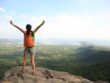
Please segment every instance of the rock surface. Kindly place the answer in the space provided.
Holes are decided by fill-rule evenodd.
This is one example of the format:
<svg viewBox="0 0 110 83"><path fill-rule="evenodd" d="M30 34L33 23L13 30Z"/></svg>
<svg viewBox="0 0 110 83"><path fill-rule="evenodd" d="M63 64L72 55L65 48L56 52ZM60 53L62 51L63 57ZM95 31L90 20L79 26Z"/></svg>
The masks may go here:
<svg viewBox="0 0 110 83"><path fill-rule="evenodd" d="M28 66L27 65L26 69L24 73L21 73L21 67L19 66L17 67L15 67L9 70L5 73L5 77L4 77L3 81L0 82L1 83L96 83L91 81L90 81L81 77L82 76L78 76L72 75L66 72L60 72L52 70L45 68L38 68L37 67L36 72L33 76L32 73L32 68ZM98 83L107 83L105 82L95 82Z"/></svg>

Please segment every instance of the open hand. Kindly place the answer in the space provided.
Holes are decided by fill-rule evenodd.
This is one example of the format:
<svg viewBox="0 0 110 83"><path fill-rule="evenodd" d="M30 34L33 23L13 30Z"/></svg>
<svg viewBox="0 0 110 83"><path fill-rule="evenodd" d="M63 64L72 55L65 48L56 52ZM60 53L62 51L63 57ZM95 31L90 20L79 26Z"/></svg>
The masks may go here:
<svg viewBox="0 0 110 83"><path fill-rule="evenodd" d="M44 25L45 21L44 19L42 23L43 23Z"/></svg>
<svg viewBox="0 0 110 83"><path fill-rule="evenodd" d="M10 24L14 25L12 20L10 20Z"/></svg>

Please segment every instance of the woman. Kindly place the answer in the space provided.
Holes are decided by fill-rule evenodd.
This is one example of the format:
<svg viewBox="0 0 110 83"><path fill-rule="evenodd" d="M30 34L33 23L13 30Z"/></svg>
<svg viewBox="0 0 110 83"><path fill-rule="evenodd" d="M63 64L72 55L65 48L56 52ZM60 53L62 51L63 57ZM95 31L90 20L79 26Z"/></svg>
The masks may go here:
<svg viewBox="0 0 110 83"><path fill-rule="evenodd" d="M20 71L24 72L25 71L25 67L28 53L30 54L30 56L32 67L32 71L33 69L32 74L35 74L35 46L34 33L38 31L38 29L45 23L44 19L41 24L35 28L36 29L32 31L31 29L32 29L31 25L29 24L26 25L26 31L23 30L18 26L13 23L13 21L10 21L10 24L20 30L24 35L24 52L23 61L22 70Z"/></svg>

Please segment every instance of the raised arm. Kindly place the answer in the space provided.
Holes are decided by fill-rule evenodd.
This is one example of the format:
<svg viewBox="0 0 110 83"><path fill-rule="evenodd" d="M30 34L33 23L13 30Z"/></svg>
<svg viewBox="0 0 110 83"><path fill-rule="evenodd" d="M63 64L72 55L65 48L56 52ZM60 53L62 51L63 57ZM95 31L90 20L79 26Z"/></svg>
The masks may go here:
<svg viewBox="0 0 110 83"><path fill-rule="evenodd" d="M22 33L26 32L19 27L12 22L14 21L10 21L10 24L18 29L22 32L24 32Z"/></svg>
<svg viewBox="0 0 110 83"><path fill-rule="evenodd" d="M33 32L35 33L45 22L45 20L43 20L41 24L37 26Z"/></svg>

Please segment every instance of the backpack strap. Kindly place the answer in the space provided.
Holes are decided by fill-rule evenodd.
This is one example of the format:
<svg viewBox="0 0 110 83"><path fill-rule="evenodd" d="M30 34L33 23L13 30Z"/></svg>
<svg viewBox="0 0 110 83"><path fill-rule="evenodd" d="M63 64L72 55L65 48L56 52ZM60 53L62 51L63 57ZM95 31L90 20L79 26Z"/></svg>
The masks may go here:
<svg viewBox="0 0 110 83"><path fill-rule="evenodd" d="M33 31L31 31L33 39L34 38L35 40L35 36Z"/></svg>

